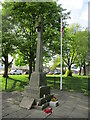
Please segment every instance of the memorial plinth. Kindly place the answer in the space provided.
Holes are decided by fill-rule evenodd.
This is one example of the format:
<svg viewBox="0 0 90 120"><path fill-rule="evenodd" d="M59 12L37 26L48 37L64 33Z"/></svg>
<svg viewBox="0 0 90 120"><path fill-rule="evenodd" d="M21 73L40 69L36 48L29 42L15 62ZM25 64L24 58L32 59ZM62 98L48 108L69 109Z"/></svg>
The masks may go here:
<svg viewBox="0 0 90 120"><path fill-rule="evenodd" d="M50 87L47 86L46 75L47 74L43 73L43 66L42 62L43 58L42 53L42 40L43 28L41 23L40 21L37 27L38 36L37 47L36 59L35 72L32 73L31 76L29 85L25 87L24 93L24 97L26 97L22 99L20 106L25 108L27 107L24 107L23 102L26 106L30 106L31 109L31 106L38 109L38 108L43 109L49 105L48 103L51 99L53 96L54 95L50 95ZM29 103L26 102L29 101L28 99L30 99L34 101L30 101ZM33 103L33 105L26 105L26 104L30 104ZM28 109L30 108L28 107L26 108ZM34 100L33 99L31 98L34 98ZM26 99L27 97L27 100Z"/></svg>

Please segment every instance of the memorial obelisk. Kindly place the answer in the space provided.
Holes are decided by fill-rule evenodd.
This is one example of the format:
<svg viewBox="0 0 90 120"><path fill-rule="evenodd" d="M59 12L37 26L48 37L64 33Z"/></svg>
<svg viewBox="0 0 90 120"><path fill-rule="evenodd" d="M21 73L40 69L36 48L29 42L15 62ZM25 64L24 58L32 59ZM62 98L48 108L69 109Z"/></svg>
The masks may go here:
<svg viewBox="0 0 90 120"><path fill-rule="evenodd" d="M24 97L22 101L21 102L20 106L28 109L32 106L30 104L37 105L37 102L39 106L43 106L41 105L45 103L46 105L46 101L50 101L52 97L52 95L50 95L50 87L47 86L46 75L47 74L43 73L43 61L42 48L42 44L43 28L42 22L39 17L38 27L37 25L36 29L37 28L38 39L37 44L36 58L35 73L34 71L31 75L31 77L29 85L25 87L24 93ZM27 102L28 100L28 104ZM29 107L28 105L29 104Z"/></svg>

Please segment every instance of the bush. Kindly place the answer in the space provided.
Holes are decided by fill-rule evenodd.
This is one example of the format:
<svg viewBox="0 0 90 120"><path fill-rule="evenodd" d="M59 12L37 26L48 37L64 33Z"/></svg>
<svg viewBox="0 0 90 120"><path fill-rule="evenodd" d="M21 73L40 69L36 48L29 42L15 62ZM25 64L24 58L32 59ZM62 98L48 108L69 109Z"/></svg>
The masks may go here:
<svg viewBox="0 0 90 120"><path fill-rule="evenodd" d="M67 70L66 72L66 76L72 76L72 70Z"/></svg>

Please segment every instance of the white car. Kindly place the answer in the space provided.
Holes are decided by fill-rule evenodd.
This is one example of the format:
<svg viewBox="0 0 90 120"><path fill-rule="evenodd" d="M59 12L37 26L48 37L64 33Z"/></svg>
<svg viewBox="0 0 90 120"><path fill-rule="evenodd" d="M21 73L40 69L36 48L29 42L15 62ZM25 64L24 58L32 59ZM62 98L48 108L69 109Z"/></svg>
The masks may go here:
<svg viewBox="0 0 90 120"><path fill-rule="evenodd" d="M8 73L12 75L18 74L18 75L22 74L22 70L16 69L17 70L12 70Z"/></svg>

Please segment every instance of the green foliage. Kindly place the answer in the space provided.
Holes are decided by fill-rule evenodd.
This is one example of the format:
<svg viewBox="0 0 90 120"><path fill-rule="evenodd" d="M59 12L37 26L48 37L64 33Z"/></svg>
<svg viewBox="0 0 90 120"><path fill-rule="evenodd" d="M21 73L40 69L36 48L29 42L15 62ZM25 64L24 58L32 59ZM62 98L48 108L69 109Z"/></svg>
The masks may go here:
<svg viewBox="0 0 90 120"><path fill-rule="evenodd" d="M87 30L83 31L81 31L81 29L80 25L76 24L72 24L71 26L66 28L65 31L65 38L63 40L63 59L69 70L71 70L71 66L72 64L76 64L78 66L82 67L86 60L86 64L88 62L87 58L88 54L88 32Z"/></svg>
<svg viewBox="0 0 90 120"><path fill-rule="evenodd" d="M58 41L60 37L60 16L61 16L63 11L65 12L63 13L64 19L68 19L64 17L69 17L70 12L66 12L66 9L63 9L61 5L57 5L57 3L55 2L18 2L9 2L5 3L4 1L2 8L3 6L3 27L5 31L3 33L3 43L4 43L2 48L3 48L2 50L4 54L12 54L14 50L15 53L16 47L21 52L24 59L25 60L27 60L28 65L29 63L29 77L31 73L30 72L32 72L32 66L34 69L35 64L36 52L37 39L37 35L36 28L38 24L38 20L40 16L41 19L43 28L44 29L43 34L43 57L49 58L56 54L60 54L60 48L59 50L60 45L60 41L59 43ZM16 65L19 61L19 64L23 64L24 61L18 59L16 63Z"/></svg>
<svg viewBox="0 0 90 120"><path fill-rule="evenodd" d="M36 51L37 37L36 28L39 15L40 16L41 16L43 23L44 30L43 37L43 56L48 57L50 57L54 55L52 54L59 53L60 55L60 48L59 50L60 44L58 41L60 37L60 15L63 13L61 12L66 10L62 8L61 5L57 5L56 2L47 3L35 2L37 3L29 2L24 2L16 3L18 2L13 2L11 3L3 4L3 7L8 9L8 13L7 16L12 18L12 24L14 24L15 36L15 44L18 48L22 54L27 60L28 61L30 61L30 59L35 59L36 55ZM63 16L67 17L70 13L68 12L69 13L64 13Z"/></svg>
<svg viewBox="0 0 90 120"><path fill-rule="evenodd" d="M66 70L66 74L65 72L66 76L72 76L72 70Z"/></svg>
<svg viewBox="0 0 90 120"><path fill-rule="evenodd" d="M13 55L13 53L15 53L16 48L14 47L15 43L15 35L13 31L13 27L14 23L13 25L12 20L13 22L11 13L12 5L10 4L7 5L6 2L4 5L3 3L2 10L2 55L3 57L9 55L7 54Z"/></svg>
<svg viewBox="0 0 90 120"><path fill-rule="evenodd" d="M27 61L25 61L22 55L18 54L18 55L15 60L15 65L18 66L23 66L27 64Z"/></svg>
<svg viewBox="0 0 90 120"><path fill-rule="evenodd" d="M1 58L3 63L5 67L4 72L4 76L3 74L4 77L8 76L8 68L12 63L13 59L10 63L8 60L8 55L10 54L12 57L14 55L16 51L15 42L14 26L13 22L12 13L11 15L12 11L12 7L14 7L10 4L5 3L3 4L2 5L2 46L1 44L2 50L2 58Z"/></svg>
<svg viewBox="0 0 90 120"><path fill-rule="evenodd" d="M67 27L65 30L65 36L63 40L63 45L62 50L63 48L63 55L62 53L63 59L64 61L67 66L67 67L71 69L71 65L75 63L75 60L77 56L77 45L75 37L75 33L74 30L75 26L73 23L71 27Z"/></svg>
<svg viewBox="0 0 90 120"><path fill-rule="evenodd" d="M55 59L53 61L53 65L51 66L51 70L55 70L56 68L56 67L60 66L60 55L57 55Z"/></svg>
<svg viewBox="0 0 90 120"><path fill-rule="evenodd" d="M88 64L88 31L86 30L84 31L78 31L76 34L77 47L78 51L77 49L77 55L76 64L80 66L81 67L82 67L85 60Z"/></svg>

